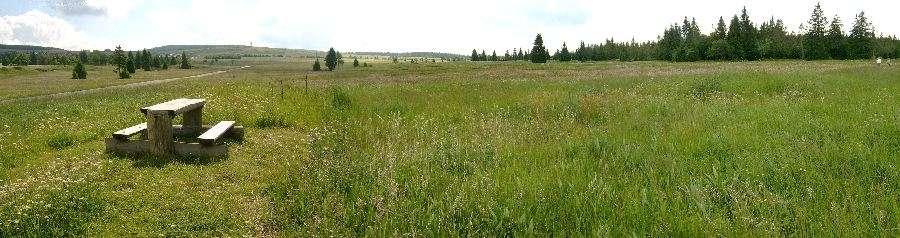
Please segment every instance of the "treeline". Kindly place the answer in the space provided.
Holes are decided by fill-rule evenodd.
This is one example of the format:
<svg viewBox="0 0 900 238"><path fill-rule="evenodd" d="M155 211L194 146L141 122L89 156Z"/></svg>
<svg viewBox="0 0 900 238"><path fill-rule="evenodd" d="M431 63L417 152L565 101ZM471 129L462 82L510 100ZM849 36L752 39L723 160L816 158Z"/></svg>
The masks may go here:
<svg viewBox="0 0 900 238"><path fill-rule="evenodd" d="M98 66L115 65L113 57L114 52L109 50L101 51L94 50L94 51L64 52L39 52L35 51L27 52L8 52L0 54L0 64L14 66L41 65L71 65L77 62L80 62L86 65ZM176 57L167 55L154 56L147 50L141 50L143 51L129 52L125 53L132 56L138 69L160 69L178 63Z"/></svg>
<svg viewBox="0 0 900 238"><path fill-rule="evenodd" d="M819 3L814 8L809 21L802 27L803 33L788 32L782 20L773 18L758 25L752 22L746 8L742 9L739 15L734 15L728 23L720 17L713 32L708 35L702 34L695 20L686 18L679 24L674 24L665 30L657 45L657 59L672 61L725 60L738 61L742 60L781 59L794 59L817 60L835 59L839 60L852 59L893 58L900 56L900 41L895 37L876 37L873 26L863 11L858 13L849 32L844 31L844 23L837 15L828 21Z"/></svg>
<svg viewBox="0 0 900 238"><path fill-rule="evenodd" d="M146 49L139 51L124 51L121 46L117 46L116 49L109 54L104 54L104 57L94 57L87 51L81 51L74 59L72 79L87 79L87 73L85 65L93 59L100 58L97 62L105 62L115 66L114 70L120 79L125 79L129 78L139 70L147 71L160 70L168 70L171 65L177 65L182 69L188 69L192 67L186 54L182 52L180 60L176 57L165 54L163 55L154 56L150 51Z"/></svg>
<svg viewBox="0 0 900 238"><path fill-rule="evenodd" d="M843 22L837 15L829 21L826 17L821 5L817 3L814 7L809 21L801 27L801 33L788 32L782 20L773 18L758 25L751 21L748 11L744 8L727 22L724 17L719 18L715 29L709 34L704 34L694 18L685 17L680 23L673 24L666 28L657 41L637 42L633 39L629 42L617 42L611 39L599 44L587 44L583 41L572 53L566 43L551 56L543 46L542 35L536 36L532 51L524 51L520 48L509 51L499 57L494 50L491 55L487 55L485 50L472 50L470 61L492 61L525 60L541 63L549 59L560 61L604 61L609 60L632 61L661 60L682 62L707 60L722 61L744 61L782 59L803 59L808 60L894 58L900 57L900 40L895 36L876 36L873 25L862 11L857 14L849 31L845 31ZM537 50L544 50L542 55L533 54Z"/></svg>
<svg viewBox="0 0 900 238"><path fill-rule="evenodd" d="M5 65L16 66L39 65L69 65L75 61L71 53L49 52L41 52L31 51L30 53L22 52L8 52L0 54L0 64Z"/></svg>

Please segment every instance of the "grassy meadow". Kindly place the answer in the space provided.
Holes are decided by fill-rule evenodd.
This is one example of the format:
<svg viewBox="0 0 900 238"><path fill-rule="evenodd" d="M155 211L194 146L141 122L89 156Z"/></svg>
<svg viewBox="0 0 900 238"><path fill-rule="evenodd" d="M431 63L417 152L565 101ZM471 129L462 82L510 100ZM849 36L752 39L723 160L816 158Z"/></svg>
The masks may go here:
<svg viewBox="0 0 900 238"><path fill-rule="evenodd" d="M21 236L528 236L899 236L900 228L900 67L878 66L868 62L828 61L716 62L688 63L645 62L555 63L540 65L521 62L485 63L379 63L365 69L347 65L335 72L311 72L309 62L255 59L252 67L214 76L58 98L0 104L0 237ZM102 141L113 132L144 121L138 108L182 97L207 99L204 123L233 119L247 128L245 141L232 141L228 158L213 159L107 155ZM65 68L53 72L0 73L0 100L82 87ZM150 78L208 72L226 67L221 65L186 71L139 73L136 77ZM112 76L111 69L89 68L91 75ZM52 84L39 87L24 86L45 79ZM100 78L107 85L130 81Z"/></svg>

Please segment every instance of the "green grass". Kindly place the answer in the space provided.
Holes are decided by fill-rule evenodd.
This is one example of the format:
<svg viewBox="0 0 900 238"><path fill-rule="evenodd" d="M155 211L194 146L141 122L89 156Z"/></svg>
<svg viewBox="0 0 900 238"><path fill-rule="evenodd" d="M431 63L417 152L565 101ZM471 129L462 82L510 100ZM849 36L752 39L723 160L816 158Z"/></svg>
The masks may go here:
<svg viewBox="0 0 900 238"><path fill-rule="evenodd" d="M823 62L673 63L654 62L532 65L527 63L378 64L370 68L347 68L334 72L312 73L306 63L271 61L232 73L151 86L27 103L0 104L0 236L182 236L329 236L505 236L509 235L694 236L896 236L900 230L900 107L900 68L879 67L863 62ZM105 155L102 140L114 131L141 122L140 107L180 97L208 98L203 121L235 120L248 128L244 142L231 142L230 158L210 161Z"/></svg>

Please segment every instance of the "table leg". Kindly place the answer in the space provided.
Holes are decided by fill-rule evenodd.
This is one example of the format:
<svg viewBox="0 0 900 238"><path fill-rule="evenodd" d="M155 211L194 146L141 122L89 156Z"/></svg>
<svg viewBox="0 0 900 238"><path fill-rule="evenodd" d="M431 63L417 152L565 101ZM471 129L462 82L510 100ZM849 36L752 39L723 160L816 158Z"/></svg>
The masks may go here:
<svg viewBox="0 0 900 238"><path fill-rule="evenodd" d="M183 115L182 125L184 130L189 134L195 134L199 133L202 128L202 108L204 107L199 107L199 108L186 112Z"/></svg>
<svg viewBox="0 0 900 238"><path fill-rule="evenodd" d="M174 154L174 131L172 125L172 116L167 112L156 112L152 111L147 113L147 122L148 120L147 128L149 140L150 141L151 153L158 156L168 156Z"/></svg>

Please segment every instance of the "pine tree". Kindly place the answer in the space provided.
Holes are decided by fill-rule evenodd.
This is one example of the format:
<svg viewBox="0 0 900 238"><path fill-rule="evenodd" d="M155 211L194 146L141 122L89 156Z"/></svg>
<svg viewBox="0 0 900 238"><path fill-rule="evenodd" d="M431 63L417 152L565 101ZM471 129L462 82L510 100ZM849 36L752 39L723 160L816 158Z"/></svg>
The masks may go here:
<svg viewBox="0 0 900 238"><path fill-rule="evenodd" d="M499 59L497 55L495 49L492 53L490 60L493 61L499 61Z"/></svg>
<svg viewBox="0 0 900 238"><path fill-rule="evenodd" d="M678 61L698 61L705 54L705 50L701 49L702 45L702 36L695 20L690 21L685 17L682 24L681 32L683 40L678 50Z"/></svg>
<svg viewBox="0 0 900 238"><path fill-rule="evenodd" d="M79 54L78 59L83 63L87 63L89 59L87 50L83 50L79 52Z"/></svg>
<svg viewBox="0 0 900 238"><path fill-rule="evenodd" d="M559 61L566 62L567 62L571 61L572 57L569 51L565 42L564 42L560 51L559 56Z"/></svg>
<svg viewBox="0 0 900 238"><path fill-rule="evenodd" d="M664 31L662 38L658 41L658 57L663 60L674 61L679 61L679 54L678 52L683 41L681 32L681 28L678 24L674 24Z"/></svg>
<svg viewBox="0 0 900 238"><path fill-rule="evenodd" d="M736 61L743 60L741 40L741 31L742 33L741 24L739 19L736 14L732 19L729 25L728 31L726 36L726 40L728 44L729 54L729 59Z"/></svg>
<svg viewBox="0 0 900 238"><path fill-rule="evenodd" d="M707 52L707 58L713 60L725 60L729 58L730 54L729 45L726 40L727 34L727 26L725 22L723 17L720 17L715 30L710 36L710 46Z"/></svg>
<svg viewBox="0 0 900 238"><path fill-rule="evenodd" d="M531 51L531 62L534 63L546 63L548 60L549 56L549 52L545 48L541 34L537 34L537 35L534 41L534 45Z"/></svg>
<svg viewBox="0 0 900 238"><path fill-rule="evenodd" d="M128 60L121 46L117 46L113 54L113 62L116 66L115 71L120 79L125 79L130 78L130 74L127 68L127 62Z"/></svg>
<svg viewBox="0 0 900 238"><path fill-rule="evenodd" d="M358 59L354 58L353 67L359 67L360 64L359 63Z"/></svg>
<svg viewBox="0 0 900 238"><path fill-rule="evenodd" d="M142 53L142 67L144 71L151 71L152 69L152 61L153 61L151 53L148 50L144 49Z"/></svg>
<svg viewBox="0 0 900 238"><path fill-rule="evenodd" d="M588 60L587 53L587 48L584 41L581 41L579 47L576 49L575 54L575 59L581 62L584 62Z"/></svg>
<svg viewBox="0 0 900 238"><path fill-rule="evenodd" d="M740 21L741 26L740 47L742 54L743 59L748 60L759 60L759 55L757 34L757 30L756 28L750 19L747 9L744 7L741 14Z"/></svg>
<svg viewBox="0 0 900 238"><path fill-rule="evenodd" d="M33 49L30 53L29 58L29 65L38 65L39 63L38 57L35 51Z"/></svg>
<svg viewBox="0 0 900 238"><path fill-rule="evenodd" d="M191 67L189 60L185 52L183 50L181 56L180 69L190 69Z"/></svg>
<svg viewBox="0 0 900 238"><path fill-rule="evenodd" d="M486 54L484 50L483 49L479 57L480 62L481 61L487 61L488 59Z"/></svg>
<svg viewBox="0 0 900 238"><path fill-rule="evenodd" d="M803 39L804 53L806 60L815 60L826 59L829 57L827 40L825 37L825 29L827 22L826 18L820 4L817 3L814 8L810 19L808 23L808 30L807 28Z"/></svg>
<svg viewBox="0 0 900 238"><path fill-rule="evenodd" d="M86 79L87 77L87 73L85 69L85 67L81 60L78 60L74 66L73 70L72 79Z"/></svg>
<svg viewBox="0 0 900 238"><path fill-rule="evenodd" d="M480 61L480 58L478 53L476 49L473 49L472 52L471 59L469 60L474 61Z"/></svg>
<svg viewBox="0 0 900 238"><path fill-rule="evenodd" d="M764 22L760 27L759 35L760 53L760 58L771 59L781 59L789 57L790 53L790 48L788 44L790 38L786 31L782 20L775 20L773 16L768 22Z"/></svg>
<svg viewBox="0 0 900 238"><path fill-rule="evenodd" d="M502 60L505 61L509 61L510 59L510 55L509 50L506 50L506 51Z"/></svg>
<svg viewBox="0 0 900 238"><path fill-rule="evenodd" d="M864 13L865 12L860 12L857 16L849 37L849 45L851 54L853 59L867 59L873 57L874 53L874 46L875 34L870 23Z"/></svg>
<svg viewBox="0 0 900 238"><path fill-rule="evenodd" d="M129 74L133 74L136 72L135 57L133 53L134 52L129 51L128 56L126 62L126 68Z"/></svg>
<svg viewBox="0 0 900 238"><path fill-rule="evenodd" d="M319 59L317 58L312 67L313 71L321 71L322 69L321 70L321 65Z"/></svg>
<svg viewBox="0 0 900 238"><path fill-rule="evenodd" d="M845 36L843 32L843 25L839 17L837 15L833 18L826 36L828 40L828 44L829 54L832 59L846 59L847 55L847 48Z"/></svg>
<svg viewBox="0 0 900 238"><path fill-rule="evenodd" d="M338 62L338 55L334 48L330 48L326 55L325 60L325 64L326 68L330 71L332 71L337 68Z"/></svg>

